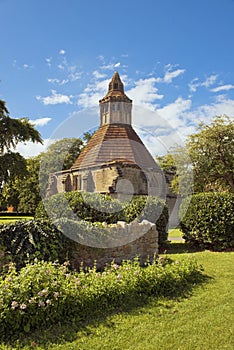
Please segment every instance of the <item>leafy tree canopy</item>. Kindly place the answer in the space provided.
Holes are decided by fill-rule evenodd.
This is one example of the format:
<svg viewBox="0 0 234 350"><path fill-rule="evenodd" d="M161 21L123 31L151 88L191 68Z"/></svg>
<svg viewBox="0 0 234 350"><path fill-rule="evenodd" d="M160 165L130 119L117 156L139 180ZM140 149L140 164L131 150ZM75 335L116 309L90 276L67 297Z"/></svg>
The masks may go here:
<svg viewBox="0 0 234 350"><path fill-rule="evenodd" d="M197 132L189 136L186 146L193 165L194 176L197 192L213 190L230 190L234 191L234 171L233 173L234 165L234 120L224 115L215 117L209 126L201 123L198 128Z"/></svg>
<svg viewBox="0 0 234 350"><path fill-rule="evenodd" d="M17 152L13 152L16 147L18 143L23 142L29 141L42 143L42 139L39 133L29 121L27 118L15 119L10 117L9 112L4 101L0 100L0 136L1 134L0 143L0 188L2 188L2 184L14 179L14 177L19 176L24 176L26 171L26 163L24 158Z"/></svg>
<svg viewBox="0 0 234 350"><path fill-rule="evenodd" d="M5 101L0 100L0 132L1 136L0 143L0 152L1 154L12 149L14 149L19 142L24 142L29 141L42 143L42 139L39 133L29 121L27 118L14 119L10 117L9 112L6 106Z"/></svg>
<svg viewBox="0 0 234 350"><path fill-rule="evenodd" d="M182 194L186 194L187 189L191 187L191 183L194 182L194 192L215 191L234 191L234 123L232 118L225 116L216 116L209 125L202 123L197 127L197 132L189 136L184 147L176 147L169 153L164 156L156 158L163 170L171 172L174 168L175 175L171 183L171 187L174 192Z"/></svg>

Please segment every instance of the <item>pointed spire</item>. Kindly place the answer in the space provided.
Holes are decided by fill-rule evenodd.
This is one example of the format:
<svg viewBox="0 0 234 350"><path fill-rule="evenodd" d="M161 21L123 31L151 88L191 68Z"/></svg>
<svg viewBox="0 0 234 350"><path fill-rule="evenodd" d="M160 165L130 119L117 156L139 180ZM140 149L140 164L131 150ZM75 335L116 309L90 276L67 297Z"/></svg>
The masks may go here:
<svg viewBox="0 0 234 350"><path fill-rule="evenodd" d="M112 91L119 91L123 93L124 93L124 86L117 71L115 71L115 72L110 83L109 84L109 94Z"/></svg>
<svg viewBox="0 0 234 350"><path fill-rule="evenodd" d="M121 80L118 72L116 70L109 84L109 86L108 93L98 102L100 103L104 103L110 101L116 101L120 102L122 101L131 103L133 101L127 97L124 92L124 85Z"/></svg>

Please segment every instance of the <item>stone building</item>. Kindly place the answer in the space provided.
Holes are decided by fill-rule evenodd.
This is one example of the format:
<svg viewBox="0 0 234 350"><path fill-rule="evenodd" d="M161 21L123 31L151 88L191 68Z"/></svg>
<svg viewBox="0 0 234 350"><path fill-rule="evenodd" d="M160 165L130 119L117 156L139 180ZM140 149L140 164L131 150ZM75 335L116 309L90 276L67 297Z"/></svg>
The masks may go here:
<svg viewBox="0 0 234 350"><path fill-rule="evenodd" d="M124 91L124 86L117 72L115 72L109 84L109 88L107 94L99 101L100 109L100 126L69 170L62 171L51 174L48 191L48 195L54 194L60 192L77 190L84 191L108 194L120 199L135 195L157 195L165 198L165 191L166 185L163 174L153 158L135 131L132 126L132 100L127 97Z"/></svg>

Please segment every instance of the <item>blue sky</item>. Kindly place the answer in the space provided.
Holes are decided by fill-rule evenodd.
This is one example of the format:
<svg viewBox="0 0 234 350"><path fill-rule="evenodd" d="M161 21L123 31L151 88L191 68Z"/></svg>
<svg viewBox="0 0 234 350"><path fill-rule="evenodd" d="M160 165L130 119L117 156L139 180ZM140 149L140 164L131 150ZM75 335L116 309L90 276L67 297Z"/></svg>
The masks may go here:
<svg viewBox="0 0 234 350"><path fill-rule="evenodd" d="M105 95L109 81L115 70L118 70L125 84L125 90L127 94L139 108L134 111L133 122L154 156L168 149L177 139L184 140L188 134L195 131L200 120L208 124L215 115L225 114L234 117L234 0L117 0L84 0L0 0L1 25L0 30L1 43L0 68L0 99L5 100L12 117L27 117L34 122L45 141L44 147L30 144L18 148L25 155L35 155L45 147L48 140L68 136L79 136L99 124L98 100ZM158 137L164 146L164 150L159 146Z"/></svg>

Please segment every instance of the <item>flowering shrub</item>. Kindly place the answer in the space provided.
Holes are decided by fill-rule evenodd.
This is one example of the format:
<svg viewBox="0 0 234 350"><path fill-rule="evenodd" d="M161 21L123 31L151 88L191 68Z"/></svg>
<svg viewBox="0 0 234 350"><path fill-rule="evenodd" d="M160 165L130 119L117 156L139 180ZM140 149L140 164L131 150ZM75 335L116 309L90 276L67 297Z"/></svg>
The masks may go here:
<svg viewBox="0 0 234 350"><path fill-rule="evenodd" d="M14 266L10 265L7 275L0 277L0 338L15 336L36 329L41 329L49 325L76 319L84 320L91 316L94 311L101 312L109 307L118 307L126 300L140 298L143 294L147 297L152 295L157 296L174 296L193 285L201 276L201 267L197 265L196 261L191 260L178 262L160 258L142 268L137 261L131 262L125 262L120 266L113 263L102 272L98 272L95 268L72 273L68 268L67 263L61 264L49 262L37 262L27 265L17 272Z"/></svg>

